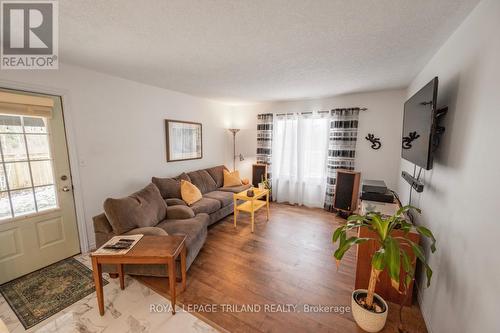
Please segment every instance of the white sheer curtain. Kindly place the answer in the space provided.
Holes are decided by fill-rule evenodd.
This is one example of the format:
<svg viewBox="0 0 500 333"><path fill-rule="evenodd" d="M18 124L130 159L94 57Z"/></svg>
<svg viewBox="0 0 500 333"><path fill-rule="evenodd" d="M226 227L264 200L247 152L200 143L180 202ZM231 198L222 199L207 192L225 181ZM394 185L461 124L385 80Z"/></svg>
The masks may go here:
<svg viewBox="0 0 500 333"><path fill-rule="evenodd" d="M326 166L328 147L329 121L328 117L314 114L275 115L273 126L272 165L272 176L273 199L279 202L286 202L313 207L323 207L326 188Z"/></svg>

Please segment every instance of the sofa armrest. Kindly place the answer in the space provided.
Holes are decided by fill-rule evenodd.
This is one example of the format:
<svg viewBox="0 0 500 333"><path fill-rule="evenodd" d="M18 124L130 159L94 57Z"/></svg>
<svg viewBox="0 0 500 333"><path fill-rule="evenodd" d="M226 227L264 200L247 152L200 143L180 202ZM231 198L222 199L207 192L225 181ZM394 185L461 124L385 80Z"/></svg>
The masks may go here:
<svg viewBox="0 0 500 333"><path fill-rule="evenodd" d="M167 206L174 206L178 205L183 206L187 206L187 205L182 199L174 198L169 198L165 199Z"/></svg>
<svg viewBox="0 0 500 333"><path fill-rule="evenodd" d="M113 232L112 227L104 213L98 215L93 217L94 232L99 233L111 233Z"/></svg>
<svg viewBox="0 0 500 333"><path fill-rule="evenodd" d="M167 209L167 219L177 219L175 220L193 218L195 215L194 211L189 207L187 206L177 205L175 206L168 206Z"/></svg>
<svg viewBox="0 0 500 333"><path fill-rule="evenodd" d="M136 228L129 231L123 234L124 235L132 235L141 234L151 236L167 236L168 234L164 229L157 227L139 227L141 228Z"/></svg>
<svg viewBox="0 0 500 333"><path fill-rule="evenodd" d="M98 249L101 246L114 236L117 236L113 232L111 225L108 220L105 214L103 213L93 217L93 222L95 237L95 244Z"/></svg>

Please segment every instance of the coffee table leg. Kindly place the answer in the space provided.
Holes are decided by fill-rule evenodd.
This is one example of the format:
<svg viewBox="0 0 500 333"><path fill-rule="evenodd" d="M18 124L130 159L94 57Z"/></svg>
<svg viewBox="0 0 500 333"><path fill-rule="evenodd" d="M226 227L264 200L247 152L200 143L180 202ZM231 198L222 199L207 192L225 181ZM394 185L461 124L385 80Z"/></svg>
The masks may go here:
<svg viewBox="0 0 500 333"><path fill-rule="evenodd" d="M175 315L176 294L176 289L175 291L176 283L176 277L175 262L174 258L171 258L168 263L168 276L171 302L172 310L172 314Z"/></svg>
<svg viewBox="0 0 500 333"><path fill-rule="evenodd" d="M182 250L181 251L181 267L182 285L182 291L184 292L186 289L186 247L184 243Z"/></svg>
<svg viewBox="0 0 500 333"><path fill-rule="evenodd" d="M254 213L253 208L252 206L251 217L251 231L253 234L254 230Z"/></svg>
<svg viewBox="0 0 500 333"><path fill-rule="evenodd" d="M119 264L117 265L118 271L120 282L120 286L121 290L124 290L125 288L124 281L124 277L123 264Z"/></svg>
<svg viewBox="0 0 500 333"><path fill-rule="evenodd" d="M99 264L96 257L92 257L93 276L95 285L98 306L100 315L103 316L104 314L104 306L103 293L102 274L102 270L100 262Z"/></svg>

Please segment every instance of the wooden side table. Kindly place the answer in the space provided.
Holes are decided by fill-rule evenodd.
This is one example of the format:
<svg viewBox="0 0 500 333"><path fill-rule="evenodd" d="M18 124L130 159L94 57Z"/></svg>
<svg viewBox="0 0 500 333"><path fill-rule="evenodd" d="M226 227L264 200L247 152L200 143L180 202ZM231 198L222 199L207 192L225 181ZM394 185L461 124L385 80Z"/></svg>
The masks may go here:
<svg viewBox="0 0 500 333"><path fill-rule="evenodd" d="M100 316L104 315L104 303L101 264L117 264L121 290L125 289L123 264L163 264L167 265L168 276L172 309L172 313L175 314L176 294L176 269L175 260L180 254L181 263L182 291L186 290L186 253L185 236L143 236L139 242L127 253L123 255L106 255L93 253L90 255L92 260L93 274Z"/></svg>
<svg viewBox="0 0 500 333"><path fill-rule="evenodd" d="M237 223L237 219L239 211L243 211L251 214L251 232L254 233L254 215L256 211L265 206L267 210L267 222L269 219L269 189L260 189L254 188L254 197L247 197L247 190L241 192L233 195L234 203L234 226L236 229ZM239 205L237 203L238 200L246 201ZM265 201L257 199L265 197L263 196L267 197Z"/></svg>

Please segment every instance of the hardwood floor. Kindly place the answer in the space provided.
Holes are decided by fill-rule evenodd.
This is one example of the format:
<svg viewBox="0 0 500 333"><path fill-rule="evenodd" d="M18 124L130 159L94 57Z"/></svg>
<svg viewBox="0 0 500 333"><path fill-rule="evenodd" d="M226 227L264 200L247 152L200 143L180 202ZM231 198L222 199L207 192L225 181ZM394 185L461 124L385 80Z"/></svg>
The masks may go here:
<svg viewBox="0 0 500 333"><path fill-rule="evenodd" d="M217 312L198 311L194 314L206 321L230 332L362 332L355 323L350 313L322 313L304 312L304 305L318 305L350 307L351 292L354 288L356 254L354 249L347 253L338 272L332 255L334 247L331 241L332 232L342 220L320 209L313 209L272 203L269 223L265 221L265 210L259 211L256 215L255 234L250 233L250 217L240 213L238 227L234 229L231 216L210 227L206 243L188 272L187 290L177 296L178 303L186 306L214 304L250 305L261 304L260 312L224 312L219 305ZM415 303L411 308L405 308L403 316L409 332L427 332L420 310ZM164 296L168 298L168 278L139 277L139 280ZM398 305L389 303L388 321L383 332L397 332ZM271 304L296 305L299 312L271 312Z"/></svg>

